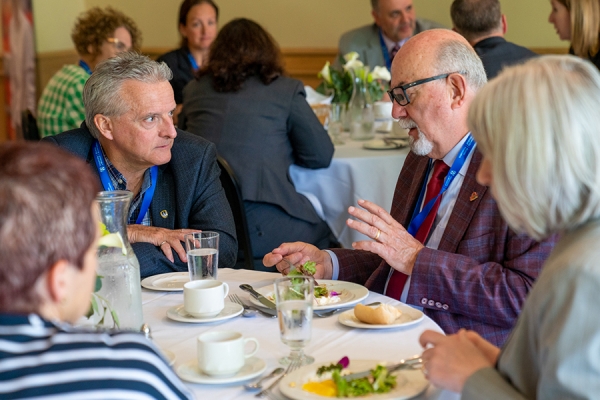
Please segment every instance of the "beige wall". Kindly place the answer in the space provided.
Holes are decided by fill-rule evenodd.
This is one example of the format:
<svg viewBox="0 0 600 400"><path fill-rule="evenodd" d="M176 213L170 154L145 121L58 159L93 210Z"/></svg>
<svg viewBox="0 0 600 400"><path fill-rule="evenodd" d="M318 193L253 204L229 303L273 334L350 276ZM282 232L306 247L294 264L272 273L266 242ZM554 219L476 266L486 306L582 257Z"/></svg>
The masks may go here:
<svg viewBox="0 0 600 400"><path fill-rule="evenodd" d="M249 17L260 23L272 33L283 48L335 48L341 33L354 27L371 22L369 0L217 0L221 10L221 25L236 17ZM181 0L33 0L36 23L37 51L42 52L71 49L70 31L77 14L90 7L112 5L131 16L138 22L144 37L144 47L175 47L179 39L176 28L177 12ZM507 39L528 47L567 47L566 43L558 40L553 28L547 21L550 6L548 0L501 0L503 11L507 16L509 25ZM449 8L452 0L413 0L419 16L435 20L450 26Z"/></svg>

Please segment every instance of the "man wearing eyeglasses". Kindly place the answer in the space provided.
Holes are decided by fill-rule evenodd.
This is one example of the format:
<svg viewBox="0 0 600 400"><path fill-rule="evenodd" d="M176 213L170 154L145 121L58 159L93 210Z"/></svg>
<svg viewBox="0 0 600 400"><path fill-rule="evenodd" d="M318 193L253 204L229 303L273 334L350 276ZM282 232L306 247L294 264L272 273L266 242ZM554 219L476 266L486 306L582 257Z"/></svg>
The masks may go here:
<svg viewBox="0 0 600 400"><path fill-rule="evenodd" d="M375 23L354 29L342 35L339 42L339 52L341 56L353 51L358 53L361 61L372 68L376 66L386 66L390 71L392 61L398 51L406 41L412 36L426 30L436 28L444 28L444 26L436 22L416 17L416 13L413 4L413 0L371 0L372 14Z"/></svg>
<svg viewBox="0 0 600 400"><path fill-rule="evenodd" d="M393 102L392 116L405 128L409 129L411 152L407 157L399 177L390 213L367 200L359 200L358 207L349 207L348 226L374 239L352 243L355 250L341 249L321 251L303 243L285 243L265 256L264 263L287 274L288 264L280 261L284 257L294 263L304 262L309 259L317 263L317 278L336 279L364 284L370 289L420 308L449 334L464 328L476 331L489 341L499 346L505 341L520 311L529 290L555 243L555 237L540 243L510 230L502 218L488 188L476 183L476 172L482 159L466 124L468 109L478 89L486 83L486 76L480 59L466 40L455 32L444 30L431 30L412 37L400 51L392 66L392 89L388 92Z"/></svg>

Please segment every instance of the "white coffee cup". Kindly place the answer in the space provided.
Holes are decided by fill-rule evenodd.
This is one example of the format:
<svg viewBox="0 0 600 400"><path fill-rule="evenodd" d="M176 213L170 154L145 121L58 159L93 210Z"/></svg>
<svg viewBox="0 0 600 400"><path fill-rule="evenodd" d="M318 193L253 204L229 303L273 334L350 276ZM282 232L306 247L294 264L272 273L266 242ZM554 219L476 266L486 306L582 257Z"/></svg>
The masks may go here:
<svg viewBox="0 0 600 400"><path fill-rule="evenodd" d="M218 331L201 334L197 339L197 346L198 366L201 371L208 375L215 376L232 375L238 372L244 365L246 359L254 355L259 350L259 342L254 338L243 338L241 333L230 331ZM248 342L252 342L255 344L254 348L250 353L246 353L245 347Z"/></svg>
<svg viewBox="0 0 600 400"><path fill-rule="evenodd" d="M213 317L219 314L224 309L224 299L227 295L229 291L227 283L214 280L196 280L184 283L184 308L185 312L194 317L201 318Z"/></svg>
<svg viewBox="0 0 600 400"><path fill-rule="evenodd" d="M374 104L374 115L376 119L388 119L392 118L392 102L386 101L376 101Z"/></svg>

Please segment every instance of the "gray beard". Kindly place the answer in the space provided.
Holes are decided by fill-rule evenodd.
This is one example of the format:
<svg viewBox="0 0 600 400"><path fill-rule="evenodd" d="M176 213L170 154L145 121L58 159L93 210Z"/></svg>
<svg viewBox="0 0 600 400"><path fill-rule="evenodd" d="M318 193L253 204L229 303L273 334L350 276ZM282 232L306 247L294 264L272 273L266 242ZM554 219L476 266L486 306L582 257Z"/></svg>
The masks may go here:
<svg viewBox="0 0 600 400"><path fill-rule="evenodd" d="M409 129L416 128L418 132L418 139L415 140L412 136L409 136L409 144L411 151L415 154L419 156L425 156L431 153L433 149L433 143L427 139L423 133L416 124L413 120L407 118L405 119L399 119L398 123L401 127L405 129Z"/></svg>

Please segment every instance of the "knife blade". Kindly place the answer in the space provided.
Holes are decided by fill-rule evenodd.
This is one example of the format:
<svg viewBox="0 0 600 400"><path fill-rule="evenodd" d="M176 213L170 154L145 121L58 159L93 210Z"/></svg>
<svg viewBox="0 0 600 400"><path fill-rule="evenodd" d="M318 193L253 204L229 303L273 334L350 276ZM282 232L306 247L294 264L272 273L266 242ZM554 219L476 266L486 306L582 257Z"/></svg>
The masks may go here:
<svg viewBox="0 0 600 400"><path fill-rule="evenodd" d="M403 369L413 369L419 368L422 364L422 360L420 355L405 360L401 360L399 363L388 366L386 366L388 373L391 373ZM342 377L344 380L349 381L356 379L367 377L371 375L371 369L369 370L363 371L343 376Z"/></svg>
<svg viewBox="0 0 600 400"><path fill-rule="evenodd" d="M276 306L273 302L262 295L253 289L253 287L247 284L243 284L239 286L242 290L243 290L248 292L262 304L266 307L273 310L276 310Z"/></svg>

